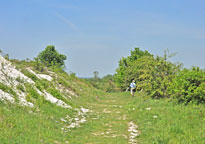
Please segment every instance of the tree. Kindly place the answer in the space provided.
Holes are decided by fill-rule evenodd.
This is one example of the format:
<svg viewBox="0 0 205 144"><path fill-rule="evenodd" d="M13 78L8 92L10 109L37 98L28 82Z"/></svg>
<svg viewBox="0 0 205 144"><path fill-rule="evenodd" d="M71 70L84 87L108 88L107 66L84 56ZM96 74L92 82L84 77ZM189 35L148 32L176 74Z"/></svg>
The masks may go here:
<svg viewBox="0 0 205 144"><path fill-rule="evenodd" d="M9 54L5 54L4 57L5 59L9 60Z"/></svg>
<svg viewBox="0 0 205 144"><path fill-rule="evenodd" d="M99 77L98 78L99 72L98 71L94 71L93 74L94 74L94 78L96 81Z"/></svg>
<svg viewBox="0 0 205 144"><path fill-rule="evenodd" d="M49 67L52 66L56 66L60 68L65 68L65 65L64 60L66 60L66 56L62 54L58 53L58 52L53 45L48 45L45 49L45 50L39 53L36 59L38 61L41 63L42 63Z"/></svg>
<svg viewBox="0 0 205 144"><path fill-rule="evenodd" d="M116 70L116 72L114 76L114 80L117 86L121 88L123 90L125 90L129 85L129 80L131 80L127 78L128 75L126 73L127 69L132 65L133 65L134 62L140 58L146 56L152 57L154 56L149 53L149 52L145 50L145 51L140 50L139 48L135 48L132 52L131 50L131 55L126 58L123 57L119 62L119 66Z"/></svg>

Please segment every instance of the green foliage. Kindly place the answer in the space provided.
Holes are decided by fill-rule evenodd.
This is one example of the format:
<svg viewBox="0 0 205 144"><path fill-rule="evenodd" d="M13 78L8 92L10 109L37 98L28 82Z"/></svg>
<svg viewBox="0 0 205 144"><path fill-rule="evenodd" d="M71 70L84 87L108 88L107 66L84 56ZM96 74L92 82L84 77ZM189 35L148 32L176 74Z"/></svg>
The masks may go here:
<svg viewBox="0 0 205 144"><path fill-rule="evenodd" d="M118 84L123 89L127 89L125 88L129 87L130 82L134 79L136 82L137 87L136 87L138 91L144 91L149 94L152 98L160 98L169 97L168 88L171 84L173 79L175 76L179 71L182 65L178 64L174 64L168 61L167 59L172 56L165 51L164 56L162 57L157 56L155 59L152 55L145 51L144 53L142 52L138 52L139 50L138 48L135 56L133 53L135 52L131 51L131 56L124 58L120 62L119 68L116 70L117 72L116 76L115 74L115 79ZM121 76L123 84L120 84L117 78L119 78L117 77ZM137 54L139 54L138 58Z"/></svg>
<svg viewBox="0 0 205 144"><path fill-rule="evenodd" d="M133 79L135 79L137 86L137 90L147 92L150 96L154 98L158 98L169 97L168 91L167 89L172 82L172 80L175 76L178 71L179 71L180 65L176 65L170 62L166 61L164 57L159 57L155 58L151 57L142 57L133 63L133 65L127 69L126 73L127 77L127 83L131 81Z"/></svg>
<svg viewBox="0 0 205 144"><path fill-rule="evenodd" d="M94 79L98 80L97 79L99 78L98 74L99 76L99 72L98 71L94 71L93 73L94 75Z"/></svg>
<svg viewBox="0 0 205 144"><path fill-rule="evenodd" d="M170 87L170 92L173 96L178 102L187 104L188 103L195 103L199 104L200 103L204 104L205 102L205 71L204 71L197 67L194 67L194 68L190 70L186 69L182 70L176 77L174 80L174 81Z"/></svg>
<svg viewBox="0 0 205 144"><path fill-rule="evenodd" d="M9 54L5 54L4 57L6 60L9 60Z"/></svg>
<svg viewBox="0 0 205 144"><path fill-rule="evenodd" d="M54 66L61 68L64 68L65 67L64 60L66 60L66 56L62 54L58 53L58 52L53 45L48 45L45 49L45 50L39 53L36 59L36 61L44 64L49 67ZM38 64L37 67L38 69Z"/></svg>
<svg viewBox="0 0 205 144"><path fill-rule="evenodd" d="M74 79L78 78L76 77L76 73L72 72L69 72L69 73L70 74L66 73L68 77L69 75L69 78Z"/></svg>
<svg viewBox="0 0 205 144"><path fill-rule="evenodd" d="M101 83L103 84L99 85L99 87L100 89L106 92L119 92L120 90L116 85L114 82L114 80L113 75L108 75L104 76L101 80Z"/></svg>
<svg viewBox="0 0 205 144"><path fill-rule="evenodd" d="M145 91L153 98L159 98L170 97L168 90L168 88L172 83L173 79L180 70L181 66L180 64L174 64L168 61L167 61L166 57L166 53L164 57L158 57L154 60L153 65L150 66L150 69L147 69L150 71L151 77L149 80L150 87L146 88Z"/></svg>
<svg viewBox="0 0 205 144"><path fill-rule="evenodd" d="M126 86L129 86L129 83L134 79L137 85L136 84L136 88L138 91L142 91L146 90L151 89L152 86L150 82L153 77L155 77L155 73L153 72L154 68L155 60L153 57L145 56L138 59L138 60L133 62L132 65L131 65L127 68L125 72L126 78L125 80Z"/></svg>
<svg viewBox="0 0 205 144"><path fill-rule="evenodd" d="M125 90L129 84L128 82L127 84L128 79L127 77L128 75L126 74L127 68L129 68L133 63L134 62L140 58L146 56L152 57L152 56L149 52L145 50L145 51L140 50L139 48L135 48L132 52L131 50L131 55L126 58L123 57L119 62L119 66L116 70L116 74L114 75L114 79L118 87L119 87L123 90Z"/></svg>
<svg viewBox="0 0 205 144"><path fill-rule="evenodd" d="M96 78L95 75L93 78L85 79L86 81L94 87L100 90L107 92L116 92L121 90L116 86L116 84L114 82L113 76L111 75L107 75L102 78L98 78L100 77Z"/></svg>
<svg viewBox="0 0 205 144"><path fill-rule="evenodd" d="M41 63L40 62L37 57L36 59L35 57L35 67L34 65L35 70L42 72L46 71L45 70L45 66Z"/></svg>

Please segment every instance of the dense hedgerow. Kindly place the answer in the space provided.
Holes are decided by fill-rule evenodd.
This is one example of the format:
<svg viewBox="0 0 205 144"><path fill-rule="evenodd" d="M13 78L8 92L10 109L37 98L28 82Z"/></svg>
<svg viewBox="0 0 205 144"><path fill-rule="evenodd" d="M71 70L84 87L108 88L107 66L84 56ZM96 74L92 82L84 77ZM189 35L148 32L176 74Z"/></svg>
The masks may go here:
<svg viewBox="0 0 205 144"><path fill-rule="evenodd" d="M140 51L139 49L135 49L135 51L131 51L131 56L122 59L119 64L119 68L116 71L116 73L114 77L117 84L119 86L123 89L129 88L129 86L130 82L134 79L136 82L137 87L136 87L138 91L143 91L147 93L150 97L155 98L159 98L170 97L169 93L168 92L168 88L171 84L173 79L175 76L179 71L181 67L181 65L172 63L166 59L172 56L170 55L169 55L166 50L163 57L159 57L159 56L155 57L146 51Z"/></svg>
<svg viewBox="0 0 205 144"><path fill-rule="evenodd" d="M139 91L143 91L147 93L151 98L172 98L176 100L180 103L190 103L190 102L199 104L200 103L205 103L205 72L199 68L193 68L192 70L182 69L181 64L172 63L167 59L172 56L165 51L163 58L158 56L155 57L147 52L145 51L140 51L139 49L135 49L135 51L131 51L131 55L126 58L122 58L119 63L119 68L116 69L116 73L114 77L115 79L115 83L123 90L129 87L130 82L134 79L136 83L136 89Z"/></svg>
<svg viewBox="0 0 205 144"><path fill-rule="evenodd" d="M157 57L157 58L146 56L147 57L142 57L135 61L131 66L127 68L126 73L127 77L126 79L128 84L133 78L136 82L138 91L143 91L147 93L150 97L155 98L160 98L169 97L168 88L171 84L173 79L178 71L179 71L180 65L173 64L170 62L166 61L164 57Z"/></svg>
<svg viewBox="0 0 205 144"><path fill-rule="evenodd" d="M120 89L125 90L128 86L130 82L133 78L131 80L130 78L128 74L127 75L128 69L128 68L132 67L133 63L137 61L140 58L146 56L153 57L153 55L152 55L147 51L143 51L138 48L135 48L132 52L131 50L131 55L126 58L122 57L119 62L119 66L116 70L116 72L114 76L114 80L116 84ZM133 70L131 73L134 72Z"/></svg>
<svg viewBox="0 0 205 144"><path fill-rule="evenodd" d="M188 103L195 103L199 104L200 103L205 104L205 72L199 68L198 68L195 67L190 70L186 69L183 70L177 75L172 84L172 86L170 86L170 92L172 96L173 94L173 98L175 98L178 102L187 104Z"/></svg>

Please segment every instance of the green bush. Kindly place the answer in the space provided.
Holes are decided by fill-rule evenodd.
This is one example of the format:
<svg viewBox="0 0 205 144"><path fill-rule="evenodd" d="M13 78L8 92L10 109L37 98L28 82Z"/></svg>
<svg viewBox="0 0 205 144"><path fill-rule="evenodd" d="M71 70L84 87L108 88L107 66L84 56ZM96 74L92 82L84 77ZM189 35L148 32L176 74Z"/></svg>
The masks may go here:
<svg viewBox="0 0 205 144"><path fill-rule="evenodd" d="M131 80L131 79L127 78L130 76L128 75L127 74L127 69L131 68L134 62L138 60L140 58L145 56L152 57L154 56L149 53L149 52L145 50L145 51L140 50L139 48L136 48L132 51L131 52L130 56L129 56L125 58L123 57L119 62L119 66L116 70L116 72L114 76L114 80L117 86L123 90L126 90L127 86L128 87Z"/></svg>
<svg viewBox="0 0 205 144"><path fill-rule="evenodd" d="M205 102L205 72L197 67L194 67L194 68L190 70L186 69L183 70L177 75L169 89L170 89L170 93L172 94L174 99L175 99L180 103L186 103L184 104L191 103L195 103L199 104L200 103L204 104Z"/></svg>
<svg viewBox="0 0 205 144"><path fill-rule="evenodd" d="M34 66L35 70L42 72L46 71L45 70L45 65L44 65L41 63L39 61L36 57L35 59Z"/></svg>
<svg viewBox="0 0 205 144"><path fill-rule="evenodd" d="M134 79L136 83L136 89L139 91L143 91L147 93L150 97L155 98L162 98L169 97L168 89L167 89L171 84L173 79L180 69L180 65L174 64L168 61L167 62L167 57L166 52L163 58L158 56L156 58L149 56L144 56L139 58L135 61L131 63L129 67L128 66L124 73L126 77L125 82L128 88L130 83L133 79Z"/></svg>

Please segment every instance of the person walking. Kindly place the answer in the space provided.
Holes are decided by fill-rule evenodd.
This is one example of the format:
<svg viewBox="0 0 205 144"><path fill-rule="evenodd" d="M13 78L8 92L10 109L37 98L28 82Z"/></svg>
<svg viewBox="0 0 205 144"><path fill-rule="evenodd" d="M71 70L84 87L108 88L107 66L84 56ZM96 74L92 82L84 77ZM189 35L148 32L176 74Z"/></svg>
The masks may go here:
<svg viewBox="0 0 205 144"><path fill-rule="evenodd" d="M131 95L133 98L134 95L134 91L136 87L136 84L134 80L132 80L132 82L130 84L130 89Z"/></svg>

